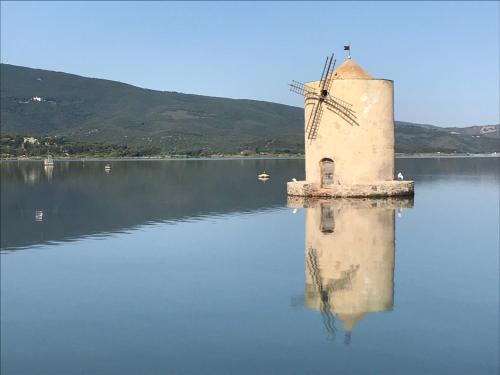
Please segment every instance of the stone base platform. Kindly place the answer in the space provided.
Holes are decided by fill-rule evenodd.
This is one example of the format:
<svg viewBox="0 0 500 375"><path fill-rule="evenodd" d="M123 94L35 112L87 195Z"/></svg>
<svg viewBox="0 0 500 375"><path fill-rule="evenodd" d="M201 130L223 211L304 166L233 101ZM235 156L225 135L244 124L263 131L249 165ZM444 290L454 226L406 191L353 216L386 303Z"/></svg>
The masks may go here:
<svg viewBox="0 0 500 375"><path fill-rule="evenodd" d="M412 195L408 195L404 196L384 197L344 198L319 198L296 196L288 196L287 201L287 207L292 208L316 208L326 203L338 208L374 209L393 209L412 208L414 204L414 199Z"/></svg>
<svg viewBox="0 0 500 375"><path fill-rule="evenodd" d="M338 185L333 185L328 188L321 188L316 184L305 181L293 181L287 183L287 195L293 196L325 198L344 197L382 197L405 196L412 196L414 193L414 181L408 181L394 180L392 181L381 181L370 184Z"/></svg>

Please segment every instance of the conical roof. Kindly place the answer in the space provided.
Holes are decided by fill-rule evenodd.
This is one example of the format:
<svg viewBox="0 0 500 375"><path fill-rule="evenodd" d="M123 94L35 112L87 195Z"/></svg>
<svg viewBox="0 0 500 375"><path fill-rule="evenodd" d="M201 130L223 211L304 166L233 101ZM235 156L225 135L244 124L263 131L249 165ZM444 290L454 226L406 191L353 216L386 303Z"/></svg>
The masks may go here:
<svg viewBox="0 0 500 375"><path fill-rule="evenodd" d="M351 59L349 58L341 65L335 70L331 73L332 79L375 79L369 73Z"/></svg>

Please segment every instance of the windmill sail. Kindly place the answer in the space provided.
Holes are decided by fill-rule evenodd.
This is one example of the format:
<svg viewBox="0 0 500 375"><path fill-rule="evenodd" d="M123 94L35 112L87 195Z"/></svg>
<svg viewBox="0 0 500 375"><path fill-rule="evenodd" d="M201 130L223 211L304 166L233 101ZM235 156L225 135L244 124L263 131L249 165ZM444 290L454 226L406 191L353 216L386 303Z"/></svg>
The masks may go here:
<svg viewBox="0 0 500 375"><path fill-rule="evenodd" d="M325 89L328 96L333 78L333 73L336 62L336 59L335 59L332 64L326 77L325 84ZM333 59L333 54L332 57Z"/></svg>
<svg viewBox="0 0 500 375"><path fill-rule="evenodd" d="M316 94L316 90L314 88L299 82L293 80L291 84L289 84L290 88L290 91L298 94L303 96L314 95Z"/></svg>
<svg viewBox="0 0 500 375"><path fill-rule="evenodd" d="M316 139L323 114L323 104L329 110L335 113L351 125L358 125L355 112L352 109L352 105L330 94L331 88L334 78L332 74L335 68L336 60L333 52L331 56L327 56L325 62L321 76L317 86L313 87L293 80L289 85L291 91L310 99L315 100L314 106L308 119L306 128L307 138L311 140Z"/></svg>
<svg viewBox="0 0 500 375"><path fill-rule="evenodd" d="M318 131L323 112L322 101L318 100L316 103L312 113L311 113L306 130L308 137L311 140L316 138Z"/></svg>
<svg viewBox="0 0 500 375"><path fill-rule="evenodd" d="M320 90L319 94L322 96L326 96L327 92L326 85L332 69L332 64L334 57L334 56L333 52L331 57L327 57L327 60L320 81Z"/></svg>

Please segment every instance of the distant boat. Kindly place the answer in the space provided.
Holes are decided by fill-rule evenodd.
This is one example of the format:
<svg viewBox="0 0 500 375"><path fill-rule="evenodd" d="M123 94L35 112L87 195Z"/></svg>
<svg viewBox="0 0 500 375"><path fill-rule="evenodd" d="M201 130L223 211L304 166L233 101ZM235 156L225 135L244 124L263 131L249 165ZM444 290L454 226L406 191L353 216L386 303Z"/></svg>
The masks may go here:
<svg viewBox="0 0 500 375"><path fill-rule="evenodd" d="M47 155L47 157L44 161L44 166L53 166L54 164L54 163L53 159L51 155Z"/></svg>
<svg viewBox="0 0 500 375"><path fill-rule="evenodd" d="M109 173L109 172L111 169L111 165L110 164L106 164L104 170L105 168L105 171Z"/></svg>
<svg viewBox="0 0 500 375"><path fill-rule="evenodd" d="M268 175L264 170L264 172L258 175L258 179L263 180L268 180L270 177L269 173Z"/></svg>

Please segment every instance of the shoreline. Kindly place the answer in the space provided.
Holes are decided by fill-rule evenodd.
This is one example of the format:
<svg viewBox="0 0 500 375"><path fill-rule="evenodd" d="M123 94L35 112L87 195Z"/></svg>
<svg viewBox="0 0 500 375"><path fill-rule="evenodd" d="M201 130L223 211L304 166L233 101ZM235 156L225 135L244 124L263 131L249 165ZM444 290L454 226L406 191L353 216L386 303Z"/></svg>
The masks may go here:
<svg viewBox="0 0 500 375"><path fill-rule="evenodd" d="M198 157L176 156L161 156L139 157L133 157L79 156L66 156L54 157L54 161L142 161L147 161L200 160L254 160L291 159L304 159L304 155L291 155L285 154L263 155L250 155L227 154L219 155ZM450 154L440 153L428 153L406 154L395 154L395 159L400 159L409 158L413 159L422 158L463 158L486 157L500 157L500 153L482 153L478 154L462 153L454 153ZM14 157L10 158L1 158L0 162L13 161L43 161L46 157Z"/></svg>

